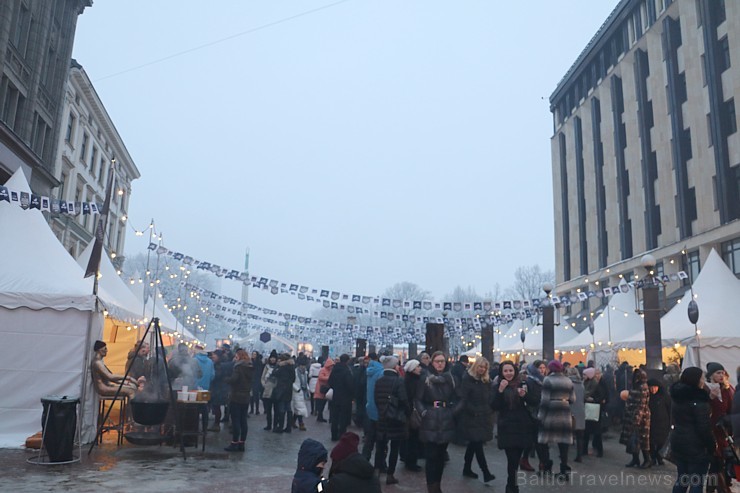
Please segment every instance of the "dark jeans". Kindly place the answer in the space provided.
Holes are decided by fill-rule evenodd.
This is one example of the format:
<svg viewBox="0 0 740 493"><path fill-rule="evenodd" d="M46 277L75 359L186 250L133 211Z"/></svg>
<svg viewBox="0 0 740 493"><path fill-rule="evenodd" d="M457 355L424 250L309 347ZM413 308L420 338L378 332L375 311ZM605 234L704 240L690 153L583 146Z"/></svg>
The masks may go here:
<svg viewBox="0 0 740 493"><path fill-rule="evenodd" d="M674 493L685 493L687 490L690 493L702 493L708 469L709 462L695 463L690 463L681 461L677 461L677 478L672 491Z"/></svg>
<svg viewBox="0 0 740 493"><path fill-rule="evenodd" d="M390 440L390 454L388 455L387 472L389 474L394 474L397 465L401 439ZM388 441L384 440L378 440L376 446L377 444L375 459L375 468L380 469L385 462L386 455L388 451Z"/></svg>
<svg viewBox="0 0 740 493"><path fill-rule="evenodd" d="M426 457L425 472L427 484L436 484L441 482L443 471L445 464L445 457L448 445L447 443L437 443L427 442L425 445L425 453Z"/></svg>
<svg viewBox="0 0 740 493"><path fill-rule="evenodd" d="M362 450L362 455L369 461L370 461L375 443L376 439L376 428L377 422L372 420L366 414L366 418L364 424L364 438Z"/></svg>
<svg viewBox="0 0 740 493"><path fill-rule="evenodd" d="M482 472L486 473L490 472L488 467L483 448L484 442L480 441L470 441L467 445L464 457L464 466L466 469L470 469L473 457L475 457Z"/></svg>
<svg viewBox="0 0 740 493"><path fill-rule="evenodd" d="M602 430L599 422L591 421L587 421L584 432L583 449L581 452L584 455L588 455L589 442L591 441L591 437L593 437L593 447L599 454L603 454Z"/></svg>
<svg viewBox="0 0 740 493"><path fill-rule="evenodd" d="M332 417L331 428L331 433L332 439L339 439L341 435L345 433L351 421L352 409L351 401L348 403L344 403L334 402L334 413Z"/></svg>
<svg viewBox="0 0 740 493"><path fill-rule="evenodd" d="M505 448L505 452L507 460L507 486L517 486L517 472L522 455L524 449L518 448Z"/></svg>
<svg viewBox="0 0 740 493"><path fill-rule="evenodd" d="M268 428L272 428L273 424L274 405L274 401L270 398L262 398L263 402L264 412L266 416L266 421L267 419L266 426Z"/></svg>
<svg viewBox="0 0 740 493"><path fill-rule="evenodd" d="M316 409L317 419L325 419L323 413L327 402L326 399L315 399L315 403Z"/></svg>
<svg viewBox="0 0 740 493"><path fill-rule="evenodd" d="M259 413L259 405L260 401L259 392L255 392L254 389L250 397L249 412L252 413L254 412Z"/></svg>
<svg viewBox="0 0 740 493"><path fill-rule="evenodd" d="M248 408L248 404L236 403L232 401L229 405L232 425L232 441L236 442L240 441L244 442L246 440L248 429L247 420Z"/></svg>
<svg viewBox="0 0 740 493"><path fill-rule="evenodd" d="M273 423L273 429L283 429L285 425L285 417L286 413L290 408L291 402L289 401L278 400L274 401L275 415L275 419Z"/></svg>

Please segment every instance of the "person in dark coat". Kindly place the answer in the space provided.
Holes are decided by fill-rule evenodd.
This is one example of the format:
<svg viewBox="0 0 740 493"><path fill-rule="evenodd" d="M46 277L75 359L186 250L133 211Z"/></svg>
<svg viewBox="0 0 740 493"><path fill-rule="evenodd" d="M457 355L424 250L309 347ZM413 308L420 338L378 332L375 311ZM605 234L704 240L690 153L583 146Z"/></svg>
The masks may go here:
<svg viewBox="0 0 740 493"><path fill-rule="evenodd" d="M647 381L650 393L649 404L651 418L650 419L650 436L651 456L653 461L659 465L663 465L663 458L658 454L665 444L670 431L671 401L670 397L664 389L660 381L653 379Z"/></svg>
<svg viewBox="0 0 740 493"><path fill-rule="evenodd" d="M263 388L262 389L261 378L254 378L252 384L249 414L259 415L260 402ZM252 351L252 363L254 370L254 374L261 376L264 365L262 361L262 355L256 351Z"/></svg>
<svg viewBox="0 0 740 493"><path fill-rule="evenodd" d="M329 387L333 389L333 393L332 404L334 411L331 424L331 439L335 441L345 432L351 421L353 394L354 386L352 373L349 367L350 356L346 354L342 354L339 359L338 363L334 365L328 380Z"/></svg>
<svg viewBox="0 0 740 493"><path fill-rule="evenodd" d="M438 351L432 355L431 363L422 383L419 387L415 399L415 407L421 413L422 421L420 432L420 440L424 442L426 459L425 471L428 493L441 493L441 481L444 467L447 448L455 433L455 424L454 415L458 413L461 408L459 401L453 409L452 403L455 397L455 384L454 379L450 373L444 371L447 363L445 353Z"/></svg>
<svg viewBox="0 0 740 493"><path fill-rule="evenodd" d="M483 474L483 481L488 482L496 478L489 470L483 448L484 443L493 439L493 412L491 406L492 402L491 383L489 375L489 361L485 358L479 357L463 376L461 380L461 385L458 392L463 407L459 417L462 423L462 427L465 437L468 441L464 457L463 476L477 479L479 475L472 471L472 460L474 455Z"/></svg>
<svg viewBox="0 0 740 493"><path fill-rule="evenodd" d="M326 448L319 442L313 439L307 438L302 443L298 454L297 469L292 482L291 493L316 493L318 484L322 482L321 475L328 458L328 454Z"/></svg>
<svg viewBox="0 0 740 493"><path fill-rule="evenodd" d="M214 364L214 379L210 386L211 397L209 403L210 408L214 415L214 422L212 426L208 428L208 431L216 432L220 431L220 424L222 417L222 413L221 406L227 405L229 396L229 386L226 382L226 366L228 364L230 369L233 369L233 365L222 360L223 354L222 350L216 350L211 353L211 358Z"/></svg>
<svg viewBox="0 0 740 493"><path fill-rule="evenodd" d="M564 480L569 480L570 468L568 464L568 453L569 445L573 443L573 423L571 411L571 406L576 400L573 382L563 374L563 364L557 360L553 360L548 363L548 376L544 379L538 416L541 426L538 432L538 444L557 444L560 458L560 471L557 477Z"/></svg>
<svg viewBox="0 0 740 493"><path fill-rule="evenodd" d="M423 454L422 445L419 436L419 429L409 425L409 431L408 438L405 443L405 451L404 455L405 469L414 472L423 470L418 464L418 457ZM410 406L413 412L413 400L417 393L420 384L422 384L420 376L422 373L423 369L418 360L414 359L407 361L404 367L405 374L404 377L404 385L406 389L406 393L410 400ZM402 441L402 450L404 450L404 444Z"/></svg>
<svg viewBox="0 0 740 493"><path fill-rule="evenodd" d="M291 405L293 393L293 383L295 380L295 362L288 353L279 354L277 367L274 371L272 375L275 379L275 387L273 388L271 397L275 408L275 420L272 431L275 433L288 433L292 431L292 414ZM289 416L286 421L286 414Z"/></svg>
<svg viewBox="0 0 740 493"><path fill-rule="evenodd" d="M493 382L493 407L498 413L497 428L498 448L504 450L507 458L507 474L506 493L519 493L516 476L522 454L524 450L530 449L537 426L535 421L528 410L524 397L528 391L528 385L521 380L518 368L512 361L503 361L499 367L499 375Z"/></svg>
<svg viewBox="0 0 740 493"><path fill-rule="evenodd" d="M550 459L549 448L548 444L542 444L538 442L537 436L541 423L538 419L538 411L540 406L543 382L547 372L547 362L540 360L536 360L530 364L526 368L527 377L526 378L527 391L524 397L529 411L537 426L533 435L532 444L536 451L539 462L539 472L546 473L552 472L552 467L553 463ZM520 467L523 471L534 471L534 468L529 464L528 459L531 449L528 449L523 452Z"/></svg>
<svg viewBox="0 0 740 493"><path fill-rule="evenodd" d="M346 432L341 437L337 445L333 448L330 456L332 460L329 477L324 490L328 493L382 493L378 476L374 474L374 468L367 459L358 452L359 436L351 432Z"/></svg>
<svg viewBox="0 0 740 493"><path fill-rule="evenodd" d="M225 448L226 451L244 451L246 438L248 429L247 424L248 407L250 399L250 393L252 384L253 372L249 356L242 348L235 352L233 371L226 381L230 386L230 396L229 409L231 414L232 430L232 440L230 445Z"/></svg>
<svg viewBox="0 0 740 493"><path fill-rule="evenodd" d="M455 379L456 386L460 387L463 377L467 372L469 364L469 359L467 355L461 355L458 360L458 361L453 364L450 372Z"/></svg>
<svg viewBox="0 0 740 493"><path fill-rule="evenodd" d="M735 390L729 383L729 377L722 364L715 362L708 362L706 366L706 378L709 391L711 414L710 422L717 445L717 451L710 465L708 483L716 486L716 490L722 493L730 491L731 478L726 474L725 459L723 453L729 446L724 430L730 425L730 417Z"/></svg>
<svg viewBox="0 0 740 493"><path fill-rule="evenodd" d="M672 401L671 415L674 428L670 436L672 461L677 465L677 478L673 488L673 493L684 493L688 490L692 493L702 493L710 462L716 450L716 443L711 429L710 418L711 409L709 394L706 392L702 369L690 366L682 371L679 381L671 387L670 394Z"/></svg>
<svg viewBox="0 0 740 493"><path fill-rule="evenodd" d="M384 373L375 384L374 396L379 418L376 427L376 437L375 468L379 470L384 463L388 449L388 442L390 442L390 452L388 456L386 485L397 484L398 480L394 476L398 459L400 443L407 437L407 418L410 413L410 407L405 386L396 369L399 362L398 358L394 356L388 356L383 361ZM389 403L392 399L396 401L399 415L393 417L389 413Z"/></svg>
<svg viewBox="0 0 740 493"><path fill-rule="evenodd" d="M355 366L353 374L355 387L354 391L355 403L355 410L354 421L355 425L362 428L365 422L365 418L367 398L367 374L366 372L369 359L368 357L359 357Z"/></svg>
<svg viewBox="0 0 740 493"><path fill-rule="evenodd" d="M588 455L589 443L593 435L593 447L596 451L597 457L603 457L603 447L601 421L601 417L604 416L606 404L608 401L608 390L606 385L602 384L603 380L598 369L592 368L588 368L583 371L584 385L584 393L585 403L600 404L600 419L597 421L586 421L584 433L582 455Z"/></svg>
<svg viewBox="0 0 740 493"><path fill-rule="evenodd" d="M647 375L643 370L636 368L633 373L632 383L625 406L621 433L619 442L627 446L627 452L632 454L632 460L625 467L635 467L648 468L652 466L652 460L650 456L650 422L649 391L647 383ZM640 465L639 456L641 450L643 454L644 462Z"/></svg>
<svg viewBox="0 0 740 493"><path fill-rule="evenodd" d="M624 360L619 366L615 372L615 387L616 395L619 396L623 390L631 390L631 380L633 371L631 366ZM626 404L622 399L614 399L613 413L620 422L624 419L624 416Z"/></svg>

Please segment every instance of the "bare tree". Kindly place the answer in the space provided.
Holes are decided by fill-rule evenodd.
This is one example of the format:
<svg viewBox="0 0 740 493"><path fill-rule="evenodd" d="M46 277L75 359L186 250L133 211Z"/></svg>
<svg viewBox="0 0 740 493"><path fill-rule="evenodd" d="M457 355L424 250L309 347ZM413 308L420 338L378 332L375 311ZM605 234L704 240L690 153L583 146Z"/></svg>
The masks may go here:
<svg viewBox="0 0 740 493"><path fill-rule="evenodd" d="M530 266L522 266L517 268L514 275L514 284L506 290L505 295L512 298L519 299L531 299L543 296L542 286L547 282L554 284L555 276L553 271L542 271L539 265L534 265Z"/></svg>

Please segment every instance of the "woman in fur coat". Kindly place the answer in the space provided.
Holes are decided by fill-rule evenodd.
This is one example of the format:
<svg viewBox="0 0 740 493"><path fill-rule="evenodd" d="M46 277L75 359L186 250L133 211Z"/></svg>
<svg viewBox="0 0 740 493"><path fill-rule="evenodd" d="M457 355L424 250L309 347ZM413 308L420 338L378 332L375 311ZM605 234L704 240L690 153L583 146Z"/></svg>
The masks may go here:
<svg viewBox="0 0 740 493"><path fill-rule="evenodd" d="M557 477L564 480L569 480L568 451L569 445L573 443L573 423L570 405L576 400L573 383L570 378L564 375L562 363L557 360L551 360L548 365L549 374L543 381L541 400L538 415L538 419L542 425L538 435L538 442L542 444L557 444L560 457L560 471Z"/></svg>
<svg viewBox="0 0 740 493"><path fill-rule="evenodd" d="M632 455L632 460L624 467L633 467L648 468L652 466L652 460L650 456L650 423L649 392L646 373L638 368L634 370L632 380L632 388L629 392L625 407L623 418L623 426L619 442L627 446L627 452ZM640 450L643 454L644 460L641 466L639 459Z"/></svg>

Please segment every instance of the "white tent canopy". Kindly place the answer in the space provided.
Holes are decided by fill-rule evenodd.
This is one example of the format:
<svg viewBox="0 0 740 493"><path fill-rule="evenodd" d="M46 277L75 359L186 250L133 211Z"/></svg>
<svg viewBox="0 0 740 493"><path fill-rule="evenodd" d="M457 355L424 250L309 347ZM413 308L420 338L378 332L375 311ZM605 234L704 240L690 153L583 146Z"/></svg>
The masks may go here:
<svg viewBox="0 0 740 493"><path fill-rule="evenodd" d="M683 298L665 315L661 318L661 334L664 348L678 342L687 346L684 362L684 366L705 366L708 361L722 362L734 382L736 375L734 370L740 360L740 332L737 328L737 320L740 320L740 282L730 270L716 251L712 250L692 286L694 296L699 308L699 319L697 324L700 334L696 337L694 325L689 321L687 309L692 297L692 290L687 291ZM644 338L634 336L625 341L631 347L644 347Z"/></svg>
<svg viewBox="0 0 740 493"><path fill-rule="evenodd" d="M585 330L566 344L566 348L570 350L590 349L592 343L596 349L600 347L605 349L609 348L609 341L613 343L614 348L620 347L623 342L631 337L644 337L644 319L635 311L635 300L634 289L623 281L620 285L621 291L612 296L607 307L593 320L594 332L593 337L589 330Z"/></svg>
<svg viewBox="0 0 740 493"><path fill-rule="evenodd" d="M22 446L26 438L41 429L41 398L48 395L81 396L85 355L91 350L85 346L102 331L102 314L98 312L89 282L83 279L84 272L59 243L39 210L24 210L16 203L0 202L0 226L4 230L0 237L0 308L0 375L0 448ZM88 392L82 434L83 441L90 441L94 435L92 394ZM6 184L10 190L31 192L27 181L20 168Z"/></svg>

